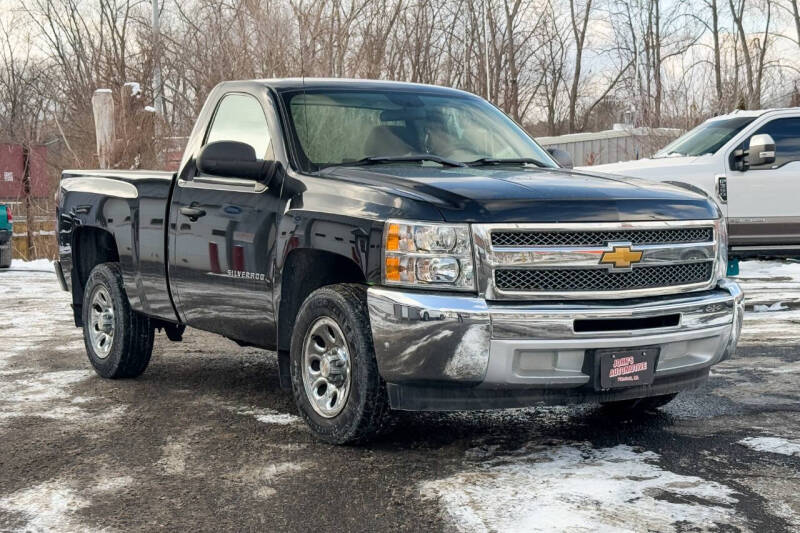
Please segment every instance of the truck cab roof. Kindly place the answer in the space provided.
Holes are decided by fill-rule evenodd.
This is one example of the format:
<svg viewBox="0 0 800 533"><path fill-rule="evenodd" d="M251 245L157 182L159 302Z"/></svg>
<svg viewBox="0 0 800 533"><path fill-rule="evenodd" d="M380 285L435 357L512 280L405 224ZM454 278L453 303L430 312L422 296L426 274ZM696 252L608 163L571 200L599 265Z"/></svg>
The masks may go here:
<svg viewBox="0 0 800 533"><path fill-rule="evenodd" d="M783 108L770 108L758 110L735 110L730 113L716 116L709 119L709 121L726 119L740 117L758 117L774 113L791 112L800 113L800 107L785 107Z"/></svg>
<svg viewBox="0 0 800 533"><path fill-rule="evenodd" d="M322 78L304 77L302 78L282 78L260 79L221 82L218 87L250 85L265 86L278 92L308 89L325 89L338 88L347 89L376 90L385 89L422 91L430 93L466 96L475 98L473 94L457 89L427 84L381 80L350 79L338 78Z"/></svg>

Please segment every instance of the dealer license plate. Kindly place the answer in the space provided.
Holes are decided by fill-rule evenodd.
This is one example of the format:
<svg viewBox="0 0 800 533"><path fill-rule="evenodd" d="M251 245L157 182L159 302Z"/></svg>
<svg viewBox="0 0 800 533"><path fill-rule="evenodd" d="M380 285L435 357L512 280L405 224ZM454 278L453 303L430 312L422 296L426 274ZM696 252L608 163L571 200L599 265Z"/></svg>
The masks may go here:
<svg viewBox="0 0 800 533"><path fill-rule="evenodd" d="M649 347L647 348L617 349L602 349L595 352L600 364L600 386L604 389L639 386L653 384L655 367L660 348Z"/></svg>

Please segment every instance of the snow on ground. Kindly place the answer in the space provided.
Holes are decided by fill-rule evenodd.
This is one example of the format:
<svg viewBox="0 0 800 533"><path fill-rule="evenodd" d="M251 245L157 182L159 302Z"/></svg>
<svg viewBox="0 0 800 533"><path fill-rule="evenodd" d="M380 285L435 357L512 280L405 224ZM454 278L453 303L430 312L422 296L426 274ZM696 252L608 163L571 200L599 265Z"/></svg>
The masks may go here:
<svg viewBox="0 0 800 533"><path fill-rule="evenodd" d="M91 398L73 398L68 392L72 386L92 377L94 373L88 368L44 371L33 364L27 354L55 336L62 340L62 349L67 350L83 349L83 341L71 318L68 293L61 291L52 272L52 263L43 260L29 262L13 261L11 270L0 272L0 299L0 337L4 349L0 357L0 373L3 377L3 386L0 390L0 425L6 420L22 416L35 416L54 419L80 421L87 416L85 404L90 402ZM53 401L64 399L54 408Z"/></svg>
<svg viewBox="0 0 800 533"><path fill-rule="evenodd" d="M740 262L740 274L734 278L744 289L746 300L746 311L741 344L784 343L797 342L800 337L800 262L784 261L757 261L753 260Z"/></svg>
<svg viewBox="0 0 800 533"><path fill-rule="evenodd" d="M95 485L81 486L64 479L53 479L28 488L25 488L0 499L0 510L21 515L26 519L25 527L19 531L35 533L44 533L54 531L84 533L96 531L107 531L106 528L99 529L90 527L80 520L79 512L89 506L93 498L106 499L113 498L113 493L126 489L135 481L131 476L112 476L103 479Z"/></svg>
<svg viewBox="0 0 800 533"><path fill-rule="evenodd" d="M753 305L753 312L768 312L781 311L789 309L783 302L776 302L770 305L758 304Z"/></svg>
<svg viewBox="0 0 800 533"><path fill-rule="evenodd" d="M750 437L739 441L739 444L743 445L760 452L765 452L800 457L800 440L790 440L778 437Z"/></svg>
<svg viewBox="0 0 800 533"><path fill-rule="evenodd" d="M219 404L224 408L234 412L239 415L246 416L252 416L258 421L265 424L290 425L302 423L302 419L298 416L287 413L282 413L269 408L253 407L247 407L225 404Z"/></svg>
<svg viewBox="0 0 800 533"><path fill-rule="evenodd" d="M508 454L499 454L481 449L471 449L473 468L448 478L424 483L421 490L425 496L438 498L458 529L467 532L502 531L510 532L561 531L587 532L592 531L678 531L680 523L691 523L695 528L708 529L723 525L737 527L741 522L732 507L737 501L735 490L724 485L693 476L681 475L662 469L657 463L659 456L653 452L636 450L625 445L596 449L585 443L566 443L555 445L531 445Z"/></svg>
<svg viewBox="0 0 800 533"><path fill-rule="evenodd" d="M740 262L740 272L737 278L741 280L748 279L766 279L783 278L800 282L800 262L792 261L767 261L749 260Z"/></svg>
<svg viewBox="0 0 800 533"><path fill-rule="evenodd" d="M39 259L31 261L25 261L18 259L13 259L9 271L30 271L55 272L54 269L53 262L46 259Z"/></svg>
<svg viewBox="0 0 800 533"><path fill-rule="evenodd" d="M58 531L87 531L84 525L75 519L75 512L88 506L89 502L67 483L60 480L50 480L30 488L23 489L0 500L0 509L10 512L22 514L28 520L25 527L25 531L37 532Z"/></svg>

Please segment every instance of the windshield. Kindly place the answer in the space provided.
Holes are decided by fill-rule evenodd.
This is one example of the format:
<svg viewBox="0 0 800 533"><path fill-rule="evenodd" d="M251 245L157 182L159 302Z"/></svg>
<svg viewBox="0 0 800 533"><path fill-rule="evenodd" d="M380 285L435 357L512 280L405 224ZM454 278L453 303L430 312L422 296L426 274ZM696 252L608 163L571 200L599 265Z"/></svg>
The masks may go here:
<svg viewBox="0 0 800 533"><path fill-rule="evenodd" d="M755 117L738 117L735 118L707 121L677 139L655 154L653 157L688 156L699 156L707 154L713 154L755 119Z"/></svg>
<svg viewBox="0 0 800 533"><path fill-rule="evenodd" d="M443 159L448 164L468 163L483 159L498 160L517 160L515 164L525 164L530 161L539 166L552 167L558 166L544 149L537 144L515 123L487 102L475 97L451 95L445 96L419 92L370 90L360 91L335 89L315 90L287 92L283 99L289 111L301 164L308 171L315 171L328 166L354 164L367 161L389 164L442 164Z"/></svg>

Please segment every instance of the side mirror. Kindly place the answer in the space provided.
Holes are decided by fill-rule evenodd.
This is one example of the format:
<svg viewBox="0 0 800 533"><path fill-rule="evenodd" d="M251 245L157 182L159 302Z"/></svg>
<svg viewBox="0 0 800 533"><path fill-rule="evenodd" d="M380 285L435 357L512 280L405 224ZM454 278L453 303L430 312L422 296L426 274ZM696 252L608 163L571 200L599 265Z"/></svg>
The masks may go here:
<svg viewBox="0 0 800 533"><path fill-rule="evenodd" d="M200 172L217 176L256 180L268 184L275 176L278 166L278 162L257 159L253 147L248 144L234 141L216 141L208 144L202 148L196 159L196 166Z"/></svg>
<svg viewBox="0 0 800 533"><path fill-rule="evenodd" d="M768 134L757 134L750 138L749 148L747 156L747 163L750 167L770 164L775 162L776 156L776 146L772 137Z"/></svg>
<svg viewBox="0 0 800 533"><path fill-rule="evenodd" d="M560 167L571 169L574 167L573 160L571 154L567 151L556 148L547 148L547 152L553 157Z"/></svg>

